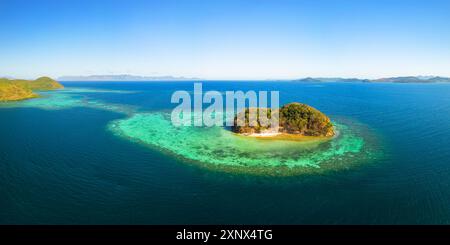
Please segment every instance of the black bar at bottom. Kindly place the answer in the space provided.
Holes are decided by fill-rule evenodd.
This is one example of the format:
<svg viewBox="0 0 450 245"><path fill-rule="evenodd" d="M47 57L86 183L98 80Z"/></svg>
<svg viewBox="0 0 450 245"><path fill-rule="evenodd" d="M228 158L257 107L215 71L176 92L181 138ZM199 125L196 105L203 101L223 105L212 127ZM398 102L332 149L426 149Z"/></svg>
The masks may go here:
<svg viewBox="0 0 450 245"><path fill-rule="evenodd" d="M4 240L23 241L27 242L36 241L52 241L56 242L69 241L116 241L141 241L145 242L158 241L170 241L182 243L193 242L200 244L220 242L220 243L237 242L250 243L254 242L263 243L274 243L282 241L328 242L339 241L381 241L393 240L398 241L402 240L407 241L450 241L450 226L323 226L319 225L313 226L286 226L282 225L266 226L224 226L182 225L170 226L162 225L140 226L116 226L112 225L90 226L46 226L36 226L6 225L0 227L0 243Z"/></svg>

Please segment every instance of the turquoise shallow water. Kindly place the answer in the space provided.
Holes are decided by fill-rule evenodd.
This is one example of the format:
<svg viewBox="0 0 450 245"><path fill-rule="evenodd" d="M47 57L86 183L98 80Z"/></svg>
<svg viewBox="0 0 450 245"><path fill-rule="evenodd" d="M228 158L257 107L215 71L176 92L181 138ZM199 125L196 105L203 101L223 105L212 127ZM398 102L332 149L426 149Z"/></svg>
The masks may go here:
<svg viewBox="0 0 450 245"><path fill-rule="evenodd" d="M280 140L268 140L239 136L222 127L203 128L197 127L174 127L171 123L169 113L140 113L124 120L118 120L109 124L109 129L118 135L171 153L176 156L180 156L186 160L190 160L202 166L212 169L228 170L230 172L240 172L258 174L287 175L310 171L314 168L319 169L324 167L325 163L328 163L327 168L333 167L338 168L344 166L352 161L358 161L362 164L369 159L370 149L365 148L363 136L344 125L335 124L340 136L325 142L300 142Z"/></svg>
<svg viewBox="0 0 450 245"><path fill-rule="evenodd" d="M266 224L355 223L448 223L450 219L448 181L450 156L446 142L450 134L448 123L450 112L450 86L443 84L367 84L335 83L315 84L263 82L209 82L204 84L204 89L224 90L280 90L281 104L296 101L307 103L330 115L340 133L338 137L327 142L315 143L258 140L237 136L223 128L173 128L168 120L168 113L174 105L170 104L170 94L177 89L192 90L192 82L151 83L66 83L67 90L43 93L43 98L5 104L0 107L0 195L0 223L53 224L111 224L262 223Z"/></svg>

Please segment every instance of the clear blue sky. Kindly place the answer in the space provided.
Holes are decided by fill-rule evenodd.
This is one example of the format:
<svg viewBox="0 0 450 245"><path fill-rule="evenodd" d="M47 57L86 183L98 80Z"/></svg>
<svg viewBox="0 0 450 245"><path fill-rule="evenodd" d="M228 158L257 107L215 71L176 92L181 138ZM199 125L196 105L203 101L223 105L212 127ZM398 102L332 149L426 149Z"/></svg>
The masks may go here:
<svg viewBox="0 0 450 245"><path fill-rule="evenodd" d="M265 0L211 0L207 1L171 0L150 1L124 0L0 0L0 76L31 78L42 75L57 77L63 75L116 74L125 73L150 76L167 75L197 77L212 79L245 79L292 78L309 76L334 77L359 77L368 78L409 75L433 75L450 76L450 1L380 0L303 1Z"/></svg>

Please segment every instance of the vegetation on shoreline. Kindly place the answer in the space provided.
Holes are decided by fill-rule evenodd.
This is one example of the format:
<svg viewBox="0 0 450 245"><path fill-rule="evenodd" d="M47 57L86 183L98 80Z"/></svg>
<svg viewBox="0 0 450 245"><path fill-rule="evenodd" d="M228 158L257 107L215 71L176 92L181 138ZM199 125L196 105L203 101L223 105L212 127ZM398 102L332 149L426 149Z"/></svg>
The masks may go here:
<svg viewBox="0 0 450 245"><path fill-rule="evenodd" d="M34 91L42 91L60 89L64 86L52 79L48 77L41 77L35 80L13 80L2 78L0 78L0 102L13 101L23 100L28 99L39 97L39 95Z"/></svg>
<svg viewBox="0 0 450 245"><path fill-rule="evenodd" d="M235 126L232 127L233 132L245 135L271 133L275 135L270 138L299 138L293 136L325 137L330 137L335 135L333 124L327 116L318 110L310 106L299 103L291 103L285 105L279 109L278 113L272 113L275 115L279 117L279 126L276 128L270 128L267 123L260 122L259 113L266 113L269 120L271 120L272 112L270 108L259 109L255 108L249 108L235 116L234 123ZM257 117L251 120L250 117L250 113L254 113Z"/></svg>

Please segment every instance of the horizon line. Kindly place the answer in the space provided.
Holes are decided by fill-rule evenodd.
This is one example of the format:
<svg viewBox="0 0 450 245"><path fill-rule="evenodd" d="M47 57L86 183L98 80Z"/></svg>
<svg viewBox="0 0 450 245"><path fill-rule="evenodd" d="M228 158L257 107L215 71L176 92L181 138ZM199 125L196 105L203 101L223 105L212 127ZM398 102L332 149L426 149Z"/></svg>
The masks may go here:
<svg viewBox="0 0 450 245"><path fill-rule="evenodd" d="M40 77L47 76L58 81L79 81L77 80L72 80L67 78L88 79L94 77L117 77L123 76L136 78L138 80L117 80L97 79L93 78L92 80L78 80L85 82L93 81L91 82L100 81L144 81L193 81L197 80L210 81L275 81L288 81L310 79L342 79L369 80L377 80L391 78L404 78L408 77L423 78L437 78L435 77L444 78L450 78L450 76L436 75L404 75L382 76L374 78L354 76L303 76L288 78L241 78L204 78L198 77L180 76L166 75L150 76L144 75L122 74L107 75L103 74L99 74L97 75L73 75L51 76L47 75L35 76L32 78L28 77L0 76L0 78L9 79L15 79L34 80Z"/></svg>

